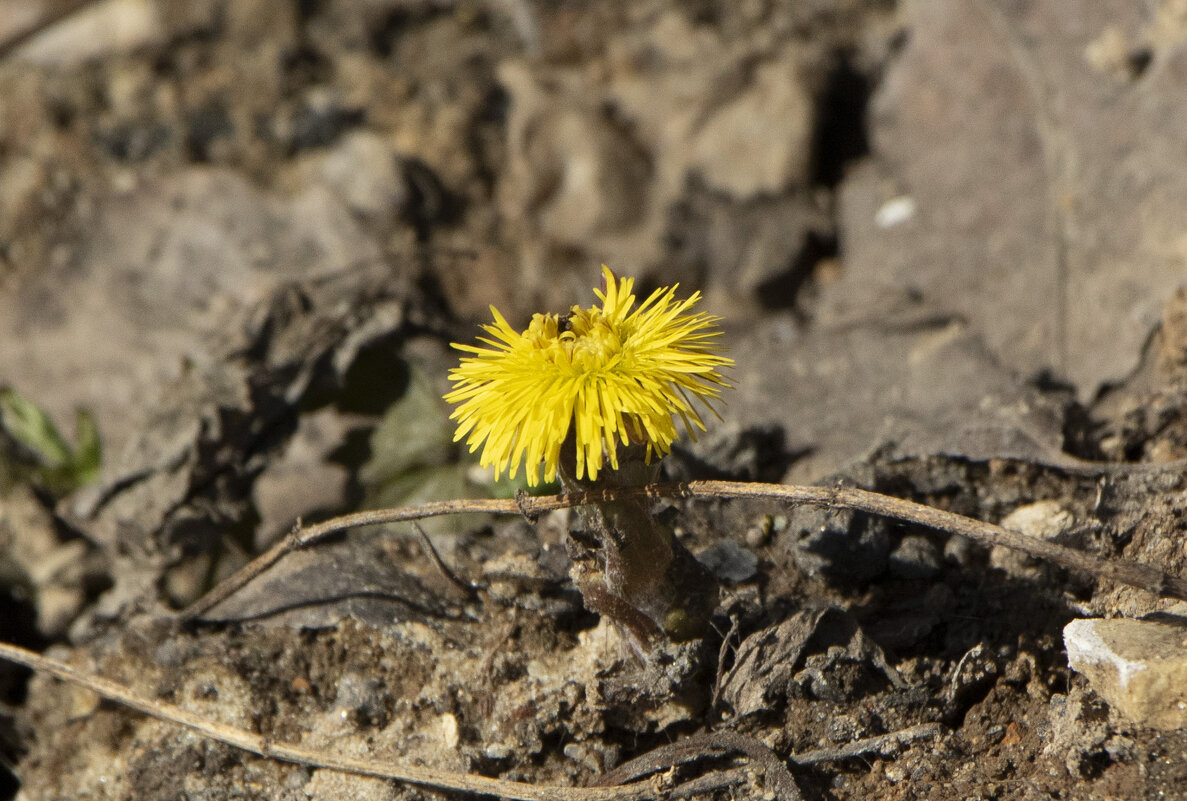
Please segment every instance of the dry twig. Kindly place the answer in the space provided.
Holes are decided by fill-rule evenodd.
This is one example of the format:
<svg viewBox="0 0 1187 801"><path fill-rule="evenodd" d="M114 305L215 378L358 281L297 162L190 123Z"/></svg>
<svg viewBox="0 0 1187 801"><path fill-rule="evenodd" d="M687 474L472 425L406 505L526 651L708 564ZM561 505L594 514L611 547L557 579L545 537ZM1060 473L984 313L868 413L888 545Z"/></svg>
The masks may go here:
<svg viewBox="0 0 1187 801"><path fill-rule="evenodd" d="M752 737L732 732L714 732L688 736L674 743L657 748L638 758L631 760L604 774L599 780L598 785L625 785L646 776L708 757L719 757L732 753L744 754L753 766L762 769L764 789L777 801L801 801L802 797L784 762L767 745ZM733 782L735 778L733 771L718 771L694 781L705 785L697 790L716 789L725 782Z"/></svg>
<svg viewBox="0 0 1187 801"><path fill-rule="evenodd" d="M685 483L653 485L639 489L621 489L563 495L519 498L511 500L473 499L448 501L362 512L339 517L293 532L182 612L185 618L200 618L277 562L288 552L314 544L335 533L356 527L409 521L456 513L521 514L536 515L549 511L635 495L663 498L704 498L770 500L794 505L809 504L832 508L846 508L924 526L966 537L989 546L1003 546L1083 574L1132 586L1165 597L1187 600L1187 581L1152 566L1124 560L1107 559L991 524L906 500L854 488L715 481L697 481Z"/></svg>
<svg viewBox="0 0 1187 801"><path fill-rule="evenodd" d="M899 747L913 740L939 736L945 730L940 723L932 722L917 725L885 734L857 740L834 747L823 748L792 755L789 760L799 765L815 764L856 757L868 753L881 752L888 747Z"/></svg>

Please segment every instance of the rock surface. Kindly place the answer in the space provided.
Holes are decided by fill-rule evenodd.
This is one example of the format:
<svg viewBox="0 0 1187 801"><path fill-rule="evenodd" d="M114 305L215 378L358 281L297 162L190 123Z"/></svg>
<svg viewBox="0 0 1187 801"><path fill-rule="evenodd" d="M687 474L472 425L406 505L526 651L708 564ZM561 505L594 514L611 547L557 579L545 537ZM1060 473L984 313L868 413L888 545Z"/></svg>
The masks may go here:
<svg viewBox="0 0 1187 801"><path fill-rule="evenodd" d="M1182 283L1187 249L1177 210L1187 203L1187 174L1179 167L1187 139L1187 116L1181 115L1179 87L1187 71L1184 17L1165 2L1155 15L1133 3L1049 0L1022 5L980 1L969 5L923 0L903 5L909 40L876 93L871 114L873 158L842 186L841 207L846 270L836 289L851 303L906 290L918 293L927 304L969 320L999 359L1025 373L1052 369L1073 381L1087 398L1100 382L1127 375L1168 294ZM1104 37L1124 42L1122 60L1140 55L1144 68L1137 73L1094 68L1092 54ZM876 225L877 212L887 201L906 194L918 208L912 218L890 228Z"/></svg>

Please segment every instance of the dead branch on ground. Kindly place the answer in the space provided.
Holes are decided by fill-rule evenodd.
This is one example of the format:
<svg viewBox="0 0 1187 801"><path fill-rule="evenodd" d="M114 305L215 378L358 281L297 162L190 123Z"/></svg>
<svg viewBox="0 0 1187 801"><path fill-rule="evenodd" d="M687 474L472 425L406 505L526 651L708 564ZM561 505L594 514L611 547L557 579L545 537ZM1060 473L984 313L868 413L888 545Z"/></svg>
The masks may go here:
<svg viewBox="0 0 1187 801"><path fill-rule="evenodd" d="M776 501L792 505L808 504L834 509L850 509L962 536L988 546L1002 546L1086 575L1132 586L1162 597L1187 600L1187 580L1149 565L1125 560L1107 559L971 518L910 501L860 489L722 481L696 481L684 483L651 485L647 487L501 500L487 499L464 499L346 514L306 528L299 527L182 612L184 619L200 618L292 551L308 547L336 533L361 526L413 521L442 515L472 513L536 516L545 512L635 495L657 498L744 499Z"/></svg>

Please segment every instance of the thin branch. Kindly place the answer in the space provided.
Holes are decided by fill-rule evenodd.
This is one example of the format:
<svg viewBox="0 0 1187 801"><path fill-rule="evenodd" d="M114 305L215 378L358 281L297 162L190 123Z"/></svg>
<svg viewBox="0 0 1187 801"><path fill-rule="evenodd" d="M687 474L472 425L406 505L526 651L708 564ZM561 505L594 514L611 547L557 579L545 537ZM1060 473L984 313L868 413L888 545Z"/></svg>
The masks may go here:
<svg viewBox="0 0 1187 801"><path fill-rule="evenodd" d="M0 657L88 689L107 699L117 702L157 719L176 723L212 739L264 757L316 768L330 769L344 773L393 780L443 791L465 792L520 801L634 801L657 797L649 781L613 787L554 787L503 780L436 769L337 756L272 741L255 733L209 720L174 705L140 697L121 684L100 677L89 675L63 663L6 643L0 643Z"/></svg>
<svg viewBox="0 0 1187 801"><path fill-rule="evenodd" d="M748 758L752 766L762 769L765 790L777 801L801 801L802 797L794 780L781 758L766 745L756 738L734 732L725 731L691 735L669 745L661 746L606 773L598 781L599 785L626 785L646 776L708 757L719 757L729 753L741 753Z"/></svg>
<svg viewBox="0 0 1187 801"><path fill-rule="evenodd" d="M735 499L770 500L789 504L851 509L959 535L990 546L1002 546L1077 572L1142 589L1159 596L1187 600L1187 580L1149 565L1118 559L1109 559L922 504L854 488L715 481L696 481L687 483L651 485L647 487L501 500L487 499L456 500L362 512L334 518L308 528L296 530L183 611L184 618L199 618L279 561L288 552L314 544L338 532L362 526L402 522L458 513L478 513L511 515L535 514L635 495L658 498Z"/></svg>
<svg viewBox="0 0 1187 801"><path fill-rule="evenodd" d="M0 41L0 60L7 58L10 54L26 43L51 27L73 15L90 5L94 4L97 0L72 0L47 13L25 28L17 31Z"/></svg>
<svg viewBox="0 0 1187 801"><path fill-rule="evenodd" d="M899 746L914 740L939 736L945 729L940 723L932 722L917 725L885 734L857 740L835 747L823 748L792 755L789 760L798 765L816 764L850 758L873 752L880 752L888 746Z"/></svg>
<svg viewBox="0 0 1187 801"><path fill-rule="evenodd" d="M712 693L708 709L712 712L717 710L724 679L725 679L724 668L726 657L734 635L738 633L740 626L740 621L738 615L730 614L730 628L723 636L718 652L716 672Z"/></svg>
<svg viewBox="0 0 1187 801"><path fill-rule="evenodd" d="M518 514L520 510L514 501L479 499L436 502L415 506L366 511L340 516L306 528L299 525L265 552L223 581L185 610L182 616L188 619L201 617L276 563L289 552L310 546L339 532L363 526L405 522L452 514L471 512L495 514ZM567 504L559 503L551 508L562 508Z"/></svg>
<svg viewBox="0 0 1187 801"><path fill-rule="evenodd" d="M478 597L478 586L460 579L451 568L445 564L423 527L418 522L413 521L412 526L417 535L425 554L429 556L434 565L450 584L464 594L467 599L473 600Z"/></svg>

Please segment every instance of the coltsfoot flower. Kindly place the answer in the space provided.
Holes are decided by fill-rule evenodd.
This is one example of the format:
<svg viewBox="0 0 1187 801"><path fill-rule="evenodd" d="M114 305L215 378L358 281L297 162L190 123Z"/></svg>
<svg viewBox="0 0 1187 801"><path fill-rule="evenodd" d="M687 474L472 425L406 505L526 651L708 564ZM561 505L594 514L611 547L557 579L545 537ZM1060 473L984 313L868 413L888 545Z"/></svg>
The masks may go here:
<svg viewBox="0 0 1187 801"><path fill-rule="evenodd" d="M676 286L658 289L636 308L632 278L617 278L603 266L605 291L594 290L602 306L572 308L568 315L535 314L526 330L518 333L493 306L494 323L481 326L491 336L478 338L483 345L452 345L467 354L449 376L455 387L444 399L458 406L450 417L458 422L455 442L465 438L472 453L482 446L481 464L514 477L523 463L529 486L538 484L542 464L546 481L555 480L563 444L573 431L576 449L576 477L594 479L606 463L618 469L618 445L646 444L646 459L667 454L678 435L674 417L679 416L692 437L705 424L693 403L696 399L716 415L712 402L727 385L719 369L733 364L715 345L718 317L691 311L700 298L699 291L684 300L675 299Z"/></svg>

